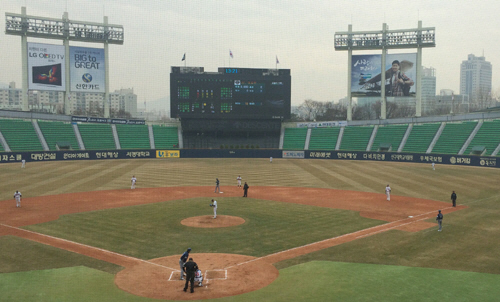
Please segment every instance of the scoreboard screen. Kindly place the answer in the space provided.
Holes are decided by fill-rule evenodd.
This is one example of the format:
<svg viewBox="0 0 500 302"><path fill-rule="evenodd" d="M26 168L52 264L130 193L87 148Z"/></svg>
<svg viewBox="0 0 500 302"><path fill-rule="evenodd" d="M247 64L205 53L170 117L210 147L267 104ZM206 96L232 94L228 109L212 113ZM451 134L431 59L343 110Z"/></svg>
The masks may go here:
<svg viewBox="0 0 500 302"><path fill-rule="evenodd" d="M236 119L240 118L263 119L290 119L291 89L291 78L289 69L261 69L239 68L219 68L217 72L204 72L204 67L172 67L170 78L170 110L172 118L221 118Z"/></svg>

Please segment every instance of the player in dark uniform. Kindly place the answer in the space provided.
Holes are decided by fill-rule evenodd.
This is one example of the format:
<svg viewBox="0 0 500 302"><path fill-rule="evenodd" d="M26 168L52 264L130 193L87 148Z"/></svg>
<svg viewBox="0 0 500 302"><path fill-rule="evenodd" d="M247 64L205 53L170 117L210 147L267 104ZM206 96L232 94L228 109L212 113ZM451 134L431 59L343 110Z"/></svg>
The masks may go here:
<svg viewBox="0 0 500 302"><path fill-rule="evenodd" d="M195 274L198 269L198 265L193 261L193 258L189 258L189 261L184 264L184 271L186 274L186 279L185 286L183 290L186 292L188 287L188 283L190 283L190 292L193 293L194 291L194 282Z"/></svg>
<svg viewBox="0 0 500 302"><path fill-rule="evenodd" d="M456 202L457 196L454 190L451 195L451 198L453 207L456 207Z"/></svg>
<svg viewBox="0 0 500 302"><path fill-rule="evenodd" d="M189 256L189 254L191 250L191 248L188 248L181 256L179 262L181 273L181 275L180 280L184 280L183 275L184 268L184 264L185 264Z"/></svg>
<svg viewBox="0 0 500 302"><path fill-rule="evenodd" d="M246 181L243 187L244 193L243 197L247 197L247 193L249 188L248 183L247 185Z"/></svg>
<svg viewBox="0 0 500 302"><path fill-rule="evenodd" d="M439 227L438 231L442 231L442 227L443 213L442 215L441 210L439 210L436 219L438 223Z"/></svg>
<svg viewBox="0 0 500 302"><path fill-rule="evenodd" d="M216 182L215 191L213 192L217 192L217 190L220 194L220 183L218 179L219 178L216 178Z"/></svg>

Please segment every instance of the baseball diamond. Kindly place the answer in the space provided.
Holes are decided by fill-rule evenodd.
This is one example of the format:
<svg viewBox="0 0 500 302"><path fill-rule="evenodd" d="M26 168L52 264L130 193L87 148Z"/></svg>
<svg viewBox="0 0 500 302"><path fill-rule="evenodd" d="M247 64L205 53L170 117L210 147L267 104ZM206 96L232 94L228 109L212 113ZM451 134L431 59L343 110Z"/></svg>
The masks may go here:
<svg viewBox="0 0 500 302"><path fill-rule="evenodd" d="M23 192L23 208L16 208L12 203L0 202L0 256L5 259L17 248L12 238L43 245L35 249L42 254L49 247L83 256L73 264L84 263L115 275L112 282L122 291L137 297L171 300L198 299L213 299L231 296L235 301L248 295L274 297L269 291L295 292L294 285L281 283L288 270L318 261L370 263L471 271L498 274L493 266L469 269L471 263L488 261L479 254L464 253L475 261L446 263L435 246L436 234L453 237L456 229L477 221L470 214L497 200L498 195L479 193L493 184L496 170L449 166L440 168L441 177L432 179L436 172L417 164L363 162L365 163L312 160L275 160L272 167L257 159L187 159L147 160L118 160L87 163L70 162L34 163L27 169L20 170L8 164L0 187L8 187L18 182ZM204 284L190 296L186 296L179 280L178 253L189 246L193 249L191 255L205 274ZM58 264L67 256L46 261L29 258L30 249L14 255L14 265L4 265L0 279L15 272L30 272L29 267L63 273ZM200 183L200 177L212 169L223 183L233 179L236 169L253 182L251 199L241 197L241 189L236 186L228 186L223 197L213 192L212 177L207 177ZM478 238L464 238L460 243L446 240L447 252L470 243L471 247L482 246L482 253L489 254L493 252L487 240L481 242L483 235ZM450 204L447 188L456 183L473 183L472 193L461 192L461 203L454 207ZM206 201L216 198L221 206L216 219L212 219L211 210L206 208ZM437 224L434 220L437 209L441 209L448 220L443 223L443 232L435 232ZM130 170L141 180L141 187L130 191ZM392 184L391 200L387 201L383 187L388 183ZM399 261L384 255L386 249L393 250ZM475 175L475 179L456 177L466 171ZM331 277L341 282L342 277L330 271ZM415 254L415 246L423 247L422 254ZM325 289L324 296L332 295L331 290ZM429 260L445 265L429 265ZM108 264L95 266L94 261ZM426 184L429 190L419 191ZM72 267L69 262L61 267ZM290 177L275 178L281 174ZM81 192L82 185L89 189ZM459 260L466 256L457 254ZM257 170L259 176L252 179Z"/></svg>

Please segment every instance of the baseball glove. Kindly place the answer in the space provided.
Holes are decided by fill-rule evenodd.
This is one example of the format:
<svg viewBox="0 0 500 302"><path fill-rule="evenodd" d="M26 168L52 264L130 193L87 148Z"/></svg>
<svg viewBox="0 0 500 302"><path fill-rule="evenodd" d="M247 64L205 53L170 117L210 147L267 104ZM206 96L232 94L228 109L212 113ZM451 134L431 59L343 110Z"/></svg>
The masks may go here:
<svg viewBox="0 0 500 302"><path fill-rule="evenodd" d="M213 204L209 204L210 207L213 207Z"/></svg>

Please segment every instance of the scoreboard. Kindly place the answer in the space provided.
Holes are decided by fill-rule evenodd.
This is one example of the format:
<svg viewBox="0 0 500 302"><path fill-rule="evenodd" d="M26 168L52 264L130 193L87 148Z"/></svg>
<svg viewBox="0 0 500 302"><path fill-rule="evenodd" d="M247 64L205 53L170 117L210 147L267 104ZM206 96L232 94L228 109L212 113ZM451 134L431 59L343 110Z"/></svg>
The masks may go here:
<svg viewBox="0 0 500 302"><path fill-rule="evenodd" d="M240 118L251 119L290 119L291 93L291 78L289 69L264 69L242 68L218 68L218 72L205 72L203 67L172 67L170 77L170 110L172 118L219 118L236 119Z"/></svg>

